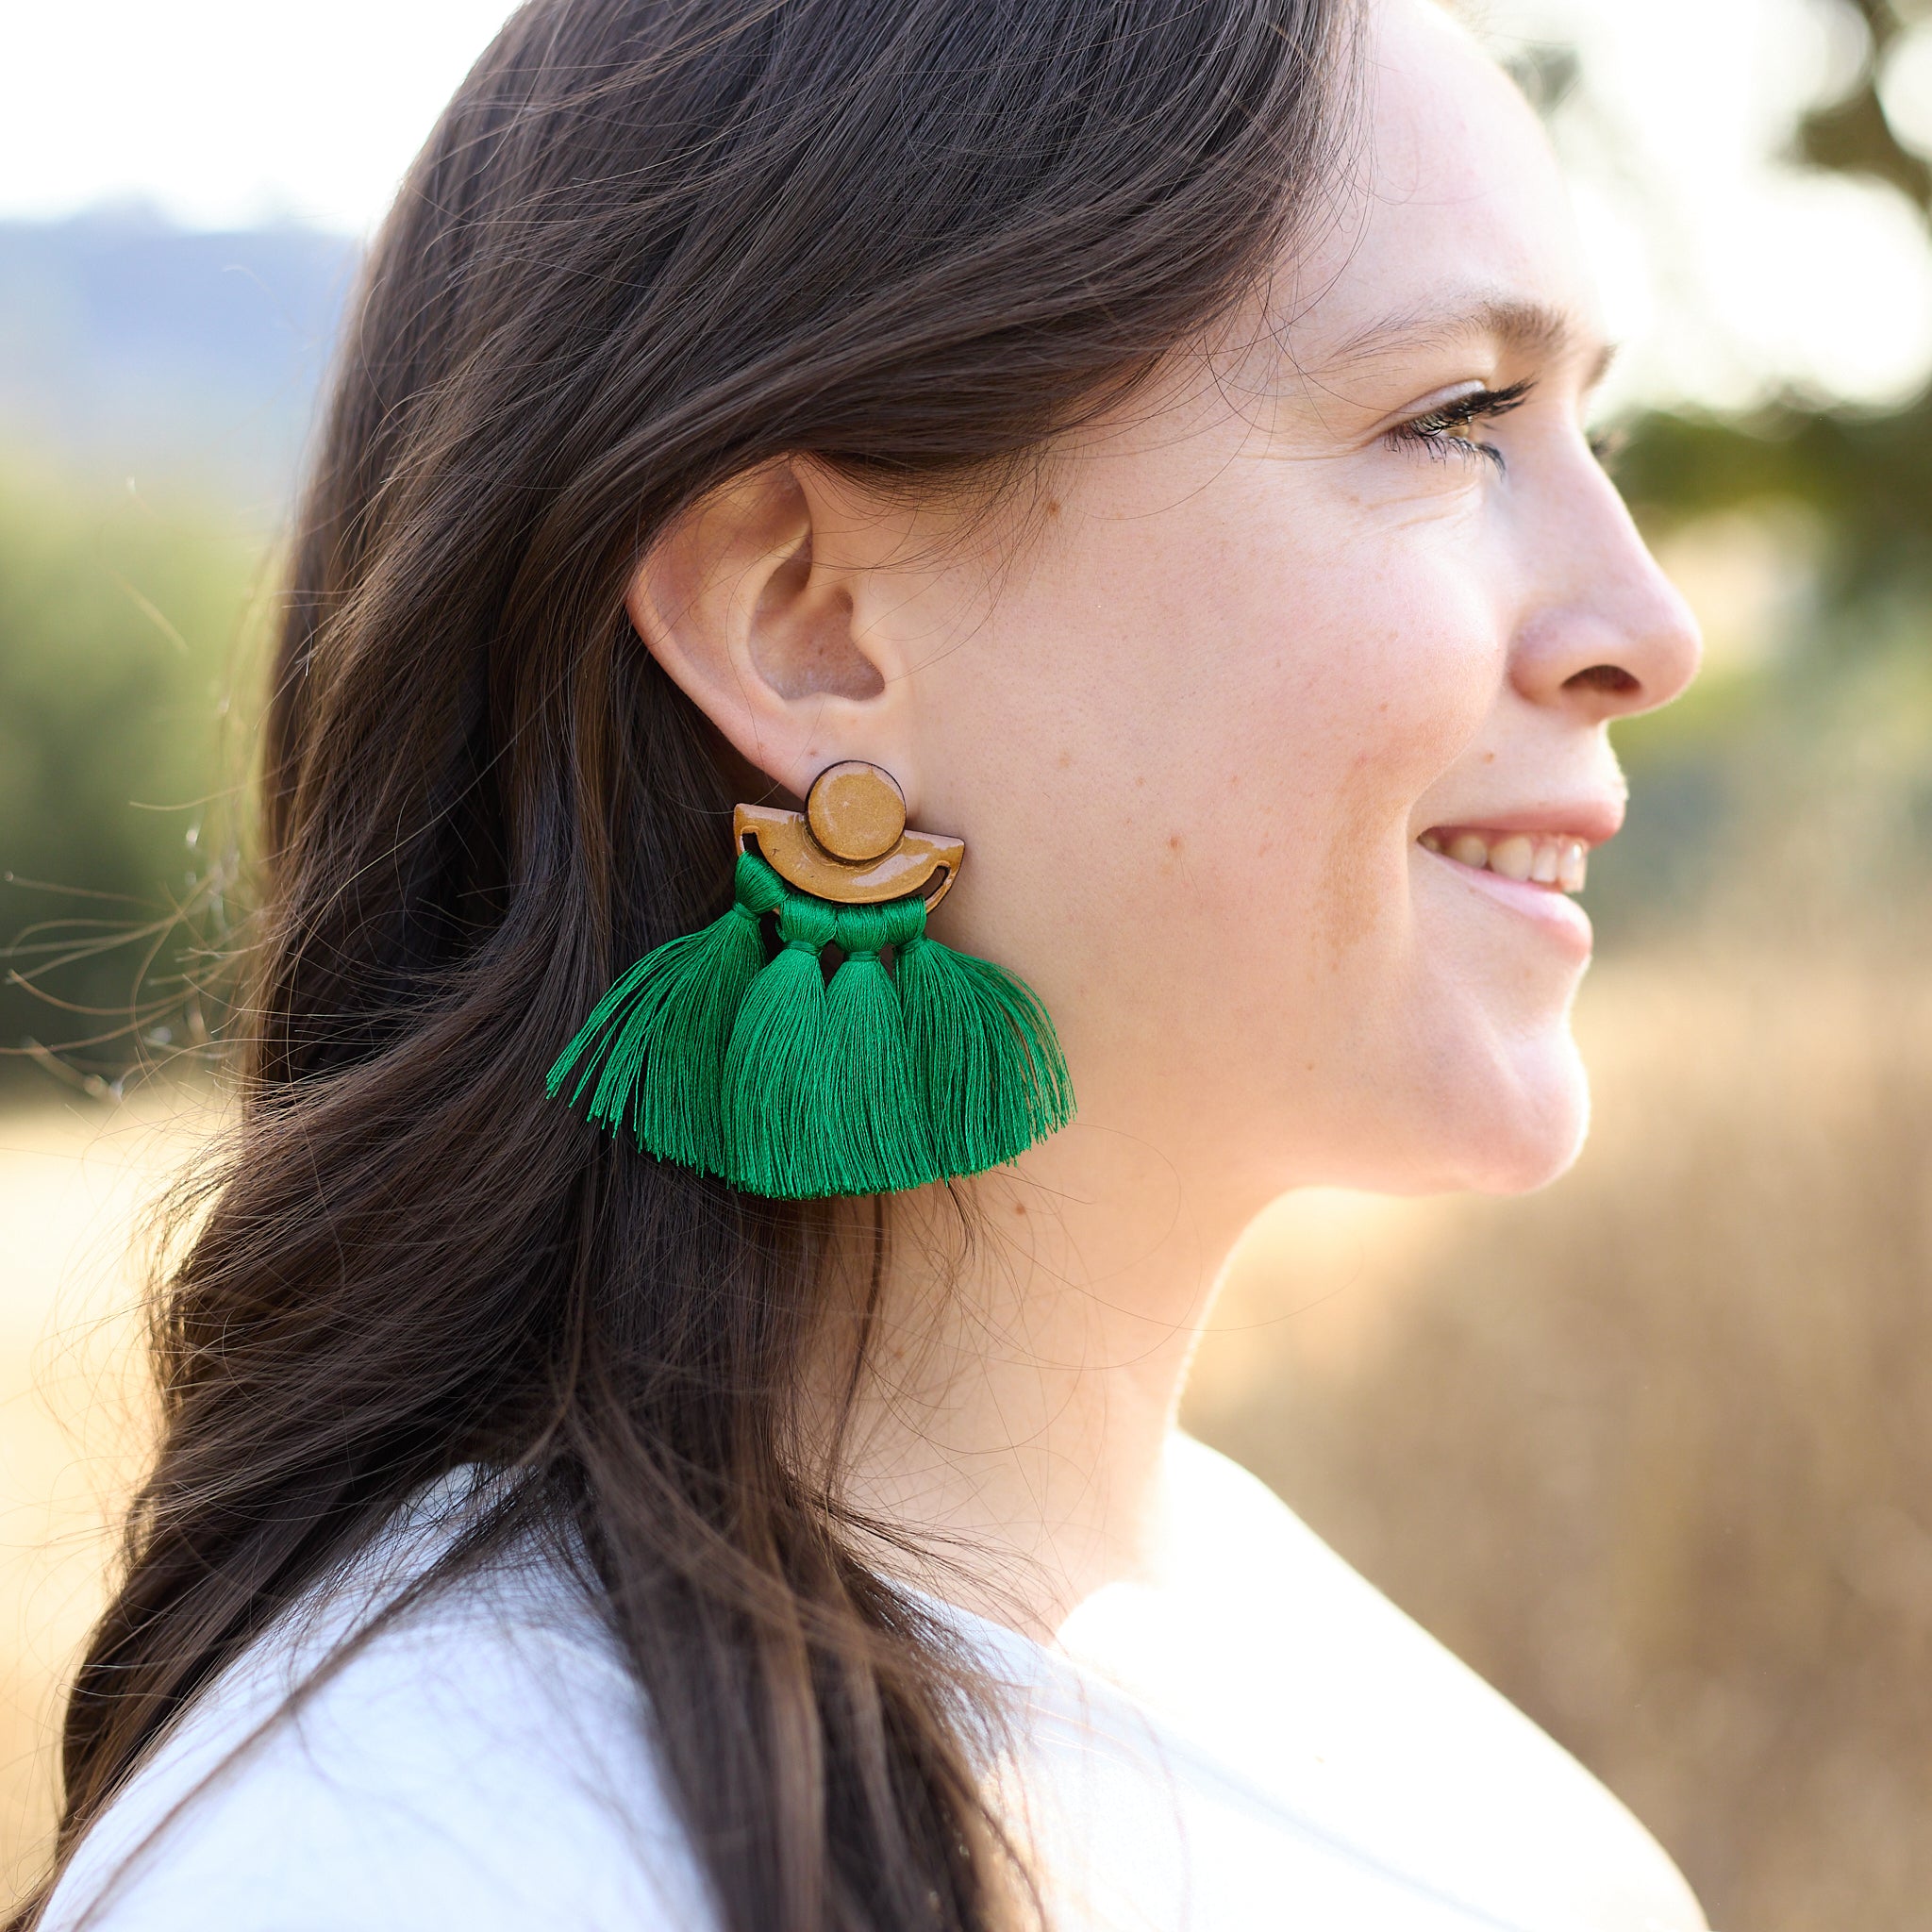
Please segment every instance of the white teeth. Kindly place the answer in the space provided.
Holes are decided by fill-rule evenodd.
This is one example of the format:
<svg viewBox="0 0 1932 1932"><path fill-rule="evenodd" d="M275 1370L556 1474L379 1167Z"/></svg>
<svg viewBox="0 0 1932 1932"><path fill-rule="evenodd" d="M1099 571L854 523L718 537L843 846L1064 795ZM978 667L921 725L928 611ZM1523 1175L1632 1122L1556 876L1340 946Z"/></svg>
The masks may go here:
<svg viewBox="0 0 1932 1932"><path fill-rule="evenodd" d="M1514 834L1501 839L1490 850L1489 864L1491 871L1513 880L1525 881L1530 877L1535 858L1535 843L1525 835Z"/></svg>
<svg viewBox="0 0 1932 1932"><path fill-rule="evenodd" d="M1589 846L1582 841L1553 836L1515 833L1490 835L1468 830L1447 834L1433 828L1421 835L1419 841L1424 848L1476 870L1487 869L1510 879L1552 886L1565 892L1580 892L1586 883Z"/></svg>

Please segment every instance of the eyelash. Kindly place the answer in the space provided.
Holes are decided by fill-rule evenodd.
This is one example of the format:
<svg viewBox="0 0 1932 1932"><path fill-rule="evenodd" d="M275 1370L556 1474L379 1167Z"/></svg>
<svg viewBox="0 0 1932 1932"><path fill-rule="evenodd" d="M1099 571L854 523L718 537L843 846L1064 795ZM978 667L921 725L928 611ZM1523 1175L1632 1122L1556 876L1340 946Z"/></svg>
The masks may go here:
<svg viewBox="0 0 1932 1932"><path fill-rule="evenodd" d="M1507 470L1503 453L1493 445L1458 432L1507 414L1520 407L1528 397L1535 385L1526 379L1501 390L1479 390L1399 425L1390 432L1390 441L1423 449L1433 460L1475 459L1492 463L1498 471Z"/></svg>
<svg viewBox="0 0 1932 1932"><path fill-rule="evenodd" d="M1621 426L1591 434L1589 442L1591 454L1601 467L1614 475L1619 461L1628 448L1630 438L1628 430Z"/></svg>

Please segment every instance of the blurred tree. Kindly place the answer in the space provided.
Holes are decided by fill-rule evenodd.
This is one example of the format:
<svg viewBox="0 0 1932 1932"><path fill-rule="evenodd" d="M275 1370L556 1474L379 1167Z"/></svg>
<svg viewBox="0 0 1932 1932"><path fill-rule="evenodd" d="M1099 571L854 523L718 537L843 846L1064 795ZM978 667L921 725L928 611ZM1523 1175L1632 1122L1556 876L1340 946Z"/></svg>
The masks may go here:
<svg viewBox="0 0 1932 1932"><path fill-rule="evenodd" d="M1805 529L1812 589L1744 668L1718 666L1680 706L1617 729L1626 762L1642 770L1626 832L1592 865L1591 902L1601 934L1611 948L1696 921L1733 933L1751 926L1771 946L1798 947L1831 930L1884 935L1913 910L1932 864L1932 708L1927 675L1932 637L1932 390L1884 412L1791 393L1740 417L1683 408L1647 411L1629 424L1615 471L1638 519L1654 541L1691 542L1737 513L1759 514L1768 529ZM1826 0L1855 12L1868 30L1868 58L1853 89L1794 127L1790 157L1803 165L1889 182L1932 221L1932 171L1886 121L1878 83L1885 58L1923 5L1902 0Z"/></svg>
<svg viewBox="0 0 1932 1932"><path fill-rule="evenodd" d="M138 1058L186 1044L197 1026L185 975L195 921L208 910L224 849L222 727L244 612L260 569L260 544L210 510L171 504L163 513L130 491L114 500L17 458L0 464L0 938L7 972L0 989L0 1081L57 1047L79 1077L113 1080Z"/></svg>
<svg viewBox="0 0 1932 1932"><path fill-rule="evenodd" d="M1785 401L1739 422L1670 411L1649 415L1636 425L1618 465L1619 478L1639 514L1653 530L1666 530L1690 517L1770 497L1802 504L1817 513L1828 536L1822 592L1829 605L1852 603L1871 592L1932 594L1932 396L1924 396L1901 411L1876 416Z"/></svg>
<svg viewBox="0 0 1932 1932"><path fill-rule="evenodd" d="M1635 507L1652 526L1671 526L1697 514L1774 495L1816 510L1827 533L1825 601L1842 605L1874 592L1932 594L1932 391L1897 411L1876 415L1790 397L1740 421L1680 411L1654 413L1634 425L1619 474ZM1877 87L1885 58L1908 25L1909 0L1829 0L1857 15L1868 31L1870 53L1857 84L1842 98L1806 116L1793 133L1792 157L1820 169L1874 177L1901 191L1932 221L1932 166L1900 141L1886 116Z"/></svg>
<svg viewBox="0 0 1932 1932"><path fill-rule="evenodd" d="M1876 85L1886 58L1915 14L1924 10L1907 0L1832 0L1860 16L1870 38L1871 54L1859 81L1841 100L1806 115L1795 133L1794 151L1803 159L1836 172L1871 175L1899 189L1932 216L1932 166L1899 142L1886 116Z"/></svg>

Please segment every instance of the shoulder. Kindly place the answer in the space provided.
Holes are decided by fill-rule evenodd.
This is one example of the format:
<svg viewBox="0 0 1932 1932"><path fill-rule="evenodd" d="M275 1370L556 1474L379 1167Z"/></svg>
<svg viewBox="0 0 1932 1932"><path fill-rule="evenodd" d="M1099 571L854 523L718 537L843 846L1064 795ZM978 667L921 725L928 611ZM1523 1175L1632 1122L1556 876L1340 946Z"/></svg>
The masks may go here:
<svg viewBox="0 0 1932 1932"><path fill-rule="evenodd" d="M1675 1866L1634 1816L1573 1757L1343 1560L1252 1474L1203 1444L1177 1434L1169 1446L1164 1541L1149 1582L1105 1591L1075 1613L1061 1640L1213 1753L1316 1808L1343 1835L1530 1924L1571 1925L1590 1931L1701 1932L1705 1919Z"/></svg>
<svg viewBox="0 0 1932 1932"><path fill-rule="evenodd" d="M192 1705L87 1836L51 1901L46 1932L216 1932L272 1924L281 1932L367 1932L455 1924L474 1932L550 1927L633 1932L705 1927L713 1916L654 1761L641 1692L592 1612L558 1580L511 1566L456 1587L370 1636L287 1713L283 1703L339 1630L325 1616L268 1639Z"/></svg>

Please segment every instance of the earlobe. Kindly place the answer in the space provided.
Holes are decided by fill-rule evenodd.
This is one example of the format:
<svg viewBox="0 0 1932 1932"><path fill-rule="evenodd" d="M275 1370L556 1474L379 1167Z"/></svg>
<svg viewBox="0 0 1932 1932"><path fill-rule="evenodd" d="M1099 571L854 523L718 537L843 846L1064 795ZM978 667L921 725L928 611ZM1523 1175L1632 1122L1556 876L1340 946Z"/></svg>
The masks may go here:
<svg viewBox="0 0 1932 1932"><path fill-rule="evenodd" d="M713 492L677 518L653 544L632 578L625 604L638 635L667 673L741 755L799 797L823 767L854 756L893 767L905 748L896 724L904 702L884 641L861 638L856 608L864 559L841 553L840 520L828 517L805 466L788 461L764 465Z"/></svg>

